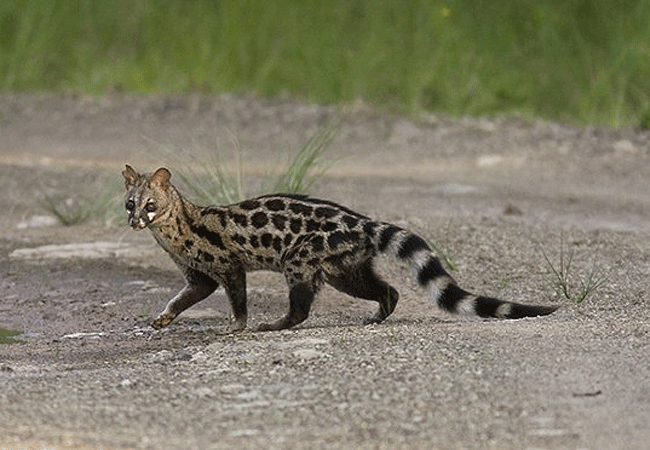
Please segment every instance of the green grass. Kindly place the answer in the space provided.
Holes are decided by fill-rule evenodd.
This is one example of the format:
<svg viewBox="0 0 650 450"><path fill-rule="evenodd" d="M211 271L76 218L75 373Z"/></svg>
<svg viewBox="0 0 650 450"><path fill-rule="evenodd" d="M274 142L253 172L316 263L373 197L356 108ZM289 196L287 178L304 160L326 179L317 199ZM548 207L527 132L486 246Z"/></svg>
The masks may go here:
<svg viewBox="0 0 650 450"><path fill-rule="evenodd" d="M572 264L574 259L574 252L572 249L566 250L564 239L562 235L560 241L559 260L557 264L553 264L547 254L542 250L543 256L548 266L552 281L559 295L567 300L581 303L603 286L608 281L606 276L600 272L594 261L589 271L581 276L577 272Z"/></svg>
<svg viewBox="0 0 650 450"><path fill-rule="evenodd" d="M21 341L19 340L14 337L20 334L20 332L19 331L0 328L0 344L8 344L17 343Z"/></svg>
<svg viewBox="0 0 650 450"><path fill-rule="evenodd" d="M650 126L650 0L502 0L488 3L471 0L323 0L318 2L230 0L117 0L106 2L91 0L3 0L0 4L0 90L62 90L101 95L111 88L142 94L196 92L253 92L269 98L284 93L320 103L349 103L359 99L409 115L424 110L456 115L512 113L596 124Z"/></svg>

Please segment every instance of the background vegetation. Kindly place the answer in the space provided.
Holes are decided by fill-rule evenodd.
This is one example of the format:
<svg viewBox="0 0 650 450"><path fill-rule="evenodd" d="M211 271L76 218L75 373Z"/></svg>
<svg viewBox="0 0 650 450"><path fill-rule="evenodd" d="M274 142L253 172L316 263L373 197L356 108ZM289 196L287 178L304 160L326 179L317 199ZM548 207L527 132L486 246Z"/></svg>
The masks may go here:
<svg viewBox="0 0 650 450"><path fill-rule="evenodd" d="M254 92L265 97L286 94L321 103L347 103L359 100L408 114L424 110L459 115L514 113L596 124L650 126L650 0L392 0L275 0L267 3L251 0L3 0L0 4L0 90L61 90L99 95L113 88L141 94L196 92Z"/></svg>

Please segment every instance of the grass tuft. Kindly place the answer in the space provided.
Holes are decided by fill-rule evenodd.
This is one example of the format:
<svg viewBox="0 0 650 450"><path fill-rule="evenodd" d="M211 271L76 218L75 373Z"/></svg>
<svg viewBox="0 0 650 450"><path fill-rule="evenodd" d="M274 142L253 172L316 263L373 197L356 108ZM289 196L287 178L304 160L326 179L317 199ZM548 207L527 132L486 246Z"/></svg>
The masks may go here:
<svg viewBox="0 0 650 450"><path fill-rule="evenodd" d="M190 152L175 152L168 149L163 150L167 156L175 160L173 165L179 168L176 173L191 197L200 204L231 204L248 198L243 172L242 153L237 143L236 166L233 171L228 171L218 148L210 149L197 147ZM288 167L278 174L269 174L262 178L257 189L253 192L252 196L273 193L307 194L317 180L322 177L335 161L323 159L323 155L337 134L337 127L330 125L323 125L309 139L298 154L289 162Z"/></svg>
<svg viewBox="0 0 650 450"><path fill-rule="evenodd" d="M567 300L580 304L600 288L607 282L607 277L603 275L594 262L586 276L580 276L575 273L572 265L574 256L573 250L566 251L563 235L562 234L560 242L559 263L553 264L547 254L542 250L543 256L549 268L555 286L559 294Z"/></svg>
<svg viewBox="0 0 650 450"><path fill-rule="evenodd" d="M105 180L99 180L98 182L90 184L83 196L68 197L64 199L43 192L40 202L41 206L49 213L57 219L61 225L66 226L80 225L89 221L102 222L107 225L113 224L118 216L122 216L121 196L116 184Z"/></svg>

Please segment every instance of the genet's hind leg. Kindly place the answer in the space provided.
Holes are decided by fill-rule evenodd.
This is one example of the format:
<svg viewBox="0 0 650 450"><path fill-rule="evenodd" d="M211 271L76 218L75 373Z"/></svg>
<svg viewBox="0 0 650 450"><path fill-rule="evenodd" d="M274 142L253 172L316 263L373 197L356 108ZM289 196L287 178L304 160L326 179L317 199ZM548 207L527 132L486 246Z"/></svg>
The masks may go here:
<svg viewBox="0 0 650 450"><path fill-rule="evenodd" d="M246 271L241 267L236 267L226 276L223 284L232 309L233 314L230 326L230 331L234 333L240 332L245 329L247 321L247 303L246 280Z"/></svg>
<svg viewBox="0 0 650 450"><path fill-rule="evenodd" d="M368 259L356 270L337 277L327 278L327 282L340 291L357 298L376 301L379 303L379 308L376 314L365 321L366 324L379 323L385 320L394 310L398 301L399 297L398 291L380 278L375 272L372 266L372 260Z"/></svg>
<svg viewBox="0 0 650 450"><path fill-rule="evenodd" d="M307 319L313 299L314 299L316 288L312 283L300 282L291 287L289 295L290 305L288 313L283 318L271 323L263 323L258 327L258 331L267 331L287 329L302 322Z"/></svg>

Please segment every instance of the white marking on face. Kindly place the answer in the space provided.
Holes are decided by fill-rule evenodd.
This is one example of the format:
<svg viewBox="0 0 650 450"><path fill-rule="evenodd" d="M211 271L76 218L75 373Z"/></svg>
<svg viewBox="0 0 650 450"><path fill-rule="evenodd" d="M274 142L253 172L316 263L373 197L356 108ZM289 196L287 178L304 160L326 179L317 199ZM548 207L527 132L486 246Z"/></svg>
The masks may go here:
<svg viewBox="0 0 650 450"><path fill-rule="evenodd" d="M139 224L142 228L146 227L146 225L145 221L141 218L139 218Z"/></svg>
<svg viewBox="0 0 650 450"><path fill-rule="evenodd" d="M149 222L152 222L156 214L155 212L148 212L147 215Z"/></svg>

